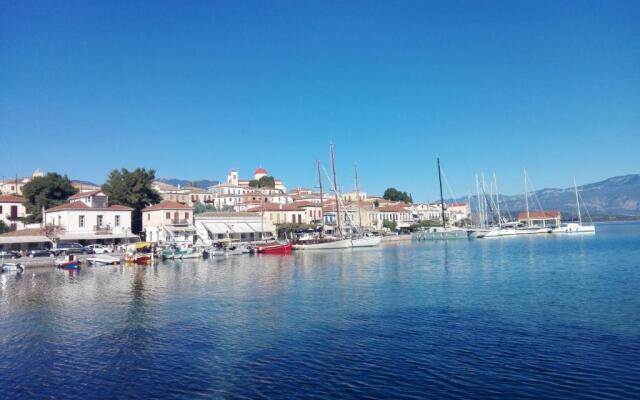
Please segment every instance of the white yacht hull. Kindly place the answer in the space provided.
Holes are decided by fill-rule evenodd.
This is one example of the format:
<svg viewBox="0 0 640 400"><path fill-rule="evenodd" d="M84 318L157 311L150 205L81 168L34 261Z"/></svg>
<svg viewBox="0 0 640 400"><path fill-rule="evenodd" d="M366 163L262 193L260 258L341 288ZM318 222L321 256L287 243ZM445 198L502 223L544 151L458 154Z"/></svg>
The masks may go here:
<svg viewBox="0 0 640 400"><path fill-rule="evenodd" d="M516 234L519 235L544 234L552 233L551 232L551 228L542 227L544 228L531 227L533 228L524 228L516 229Z"/></svg>
<svg viewBox="0 0 640 400"><path fill-rule="evenodd" d="M372 247L376 246L380 244L382 239L381 237L371 236L373 237L365 237L354 239L351 240L353 248L354 247Z"/></svg>
<svg viewBox="0 0 640 400"><path fill-rule="evenodd" d="M569 223L552 229L552 233L557 234L568 234L595 233L595 226L591 225L581 225L574 223Z"/></svg>
<svg viewBox="0 0 640 400"><path fill-rule="evenodd" d="M293 247L294 250L319 250L340 249L344 249L353 247L351 239L343 239L334 241L317 243L301 244L294 244Z"/></svg>
<svg viewBox="0 0 640 400"><path fill-rule="evenodd" d="M503 228L501 229L497 229L489 230L484 232L480 235L476 236L478 238L493 238L513 236L517 235L517 233L516 229L510 228Z"/></svg>
<svg viewBox="0 0 640 400"><path fill-rule="evenodd" d="M463 229L436 228L432 228L427 231L417 232L412 235L412 238L418 240L441 240L464 239L468 239L469 235L467 231Z"/></svg>

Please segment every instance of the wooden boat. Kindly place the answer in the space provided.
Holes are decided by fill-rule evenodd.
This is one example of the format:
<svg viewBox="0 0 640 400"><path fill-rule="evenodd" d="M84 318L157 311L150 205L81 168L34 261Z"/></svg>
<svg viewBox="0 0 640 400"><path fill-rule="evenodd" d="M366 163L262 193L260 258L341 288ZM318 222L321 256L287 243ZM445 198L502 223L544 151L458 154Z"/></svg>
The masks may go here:
<svg viewBox="0 0 640 400"><path fill-rule="evenodd" d="M7 272L11 271L22 272L24 271L24 267L23 264L17 263L3 263L1 268L3 272Z"/></svg>
<svg viewBox="0 0 640 400"><path fill-rule="evenodd" d="M334 240L325 240L314 242L302 242L293 246L293 249L298 250L323 250L340 249L344 249L353 247L352 240L350 239L336 239Z"/></svg>
<svg viewBox="0 0 640 400"><path fill-rule="evenodd" d="M288 242L286 243L282 243L276 242L276 243L258 246L257 247L257 252L261 254L290 254L292 250L292 244Z"/></svg>
<svg viewBox="0 0 640 400"><path fill-rule="evenodd" d="M380 244L382 238L378 236L363 236L363 237L352 239L352 245L354 248L357 247L374 247Z"/></svg>

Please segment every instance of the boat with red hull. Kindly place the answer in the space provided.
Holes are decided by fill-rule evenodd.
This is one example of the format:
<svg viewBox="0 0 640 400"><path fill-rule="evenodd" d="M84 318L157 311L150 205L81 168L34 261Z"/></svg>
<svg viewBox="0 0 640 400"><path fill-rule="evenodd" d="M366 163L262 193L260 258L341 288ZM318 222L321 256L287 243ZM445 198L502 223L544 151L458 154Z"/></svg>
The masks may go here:
<svg viewBox="0 0 640 400"><path fill-rule="evenodd" d="M290 254L292 250L292 244L288 242L289 243L278 243L268 244L256 247L257 252L261 254Z"/></svg>

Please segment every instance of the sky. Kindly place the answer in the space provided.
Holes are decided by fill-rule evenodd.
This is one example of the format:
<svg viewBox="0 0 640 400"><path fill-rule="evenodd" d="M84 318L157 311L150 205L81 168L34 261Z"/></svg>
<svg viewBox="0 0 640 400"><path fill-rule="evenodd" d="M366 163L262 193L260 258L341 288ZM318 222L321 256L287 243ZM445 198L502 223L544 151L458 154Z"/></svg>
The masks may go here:
<svg viewBox="0 0 640 400"><path fill-rule="evenodd" d="M260 164L290 187L316 187L315 160L320 159L329 171L329 142L335 145L339 185L348 191L354 184L354 164L358 164L361 189L379 195L389 186L412 193L414 200L431 200L438 196L436 156L440 157L448 183L457 197L475 191L474 174L496 172L502 193L513 194L523 191L522 172L525 167L535 188L571 186L573 179L586 184L620 174L640 173L640 2L636 1L204 1L45 1L5 0L0 2L0 173L5 177L30 174L35 168L68 174L70 178L102 183L110 170L117 168L153 168L160 177L225 179L230 168L238 168L241 178L249 178Z"/></svg>

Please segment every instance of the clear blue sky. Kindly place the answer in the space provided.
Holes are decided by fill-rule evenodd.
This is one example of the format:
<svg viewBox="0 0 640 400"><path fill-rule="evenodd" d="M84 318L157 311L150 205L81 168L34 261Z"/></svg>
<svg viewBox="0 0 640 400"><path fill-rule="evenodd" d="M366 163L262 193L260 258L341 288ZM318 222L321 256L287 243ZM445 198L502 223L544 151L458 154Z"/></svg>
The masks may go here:
<svg viewBox="0 0 640 400"><path fill-rule="evenodd" d="M335 142L341 185L352 187L354 162L359 163L363 189L379 193L391 185L412 193L416 200L436 198L435 154L439 154L454 192L460 196L473 188L474 172L497 173L504 193L522 191L521 169L527 167L536 188L568 186L574 176L583 183L621 174L640 172L640 1L507 1L503 2L453 1L364 1L360 2L304 1L4 1L0 2L0 173L6 176L29 174L34 168L65 173L74 178L101 182L112 168L154 167L158 176L224 179L232 166L247 178L260 163L291 187L314 185L314 159L328 160L328 142Z"/></svg>

